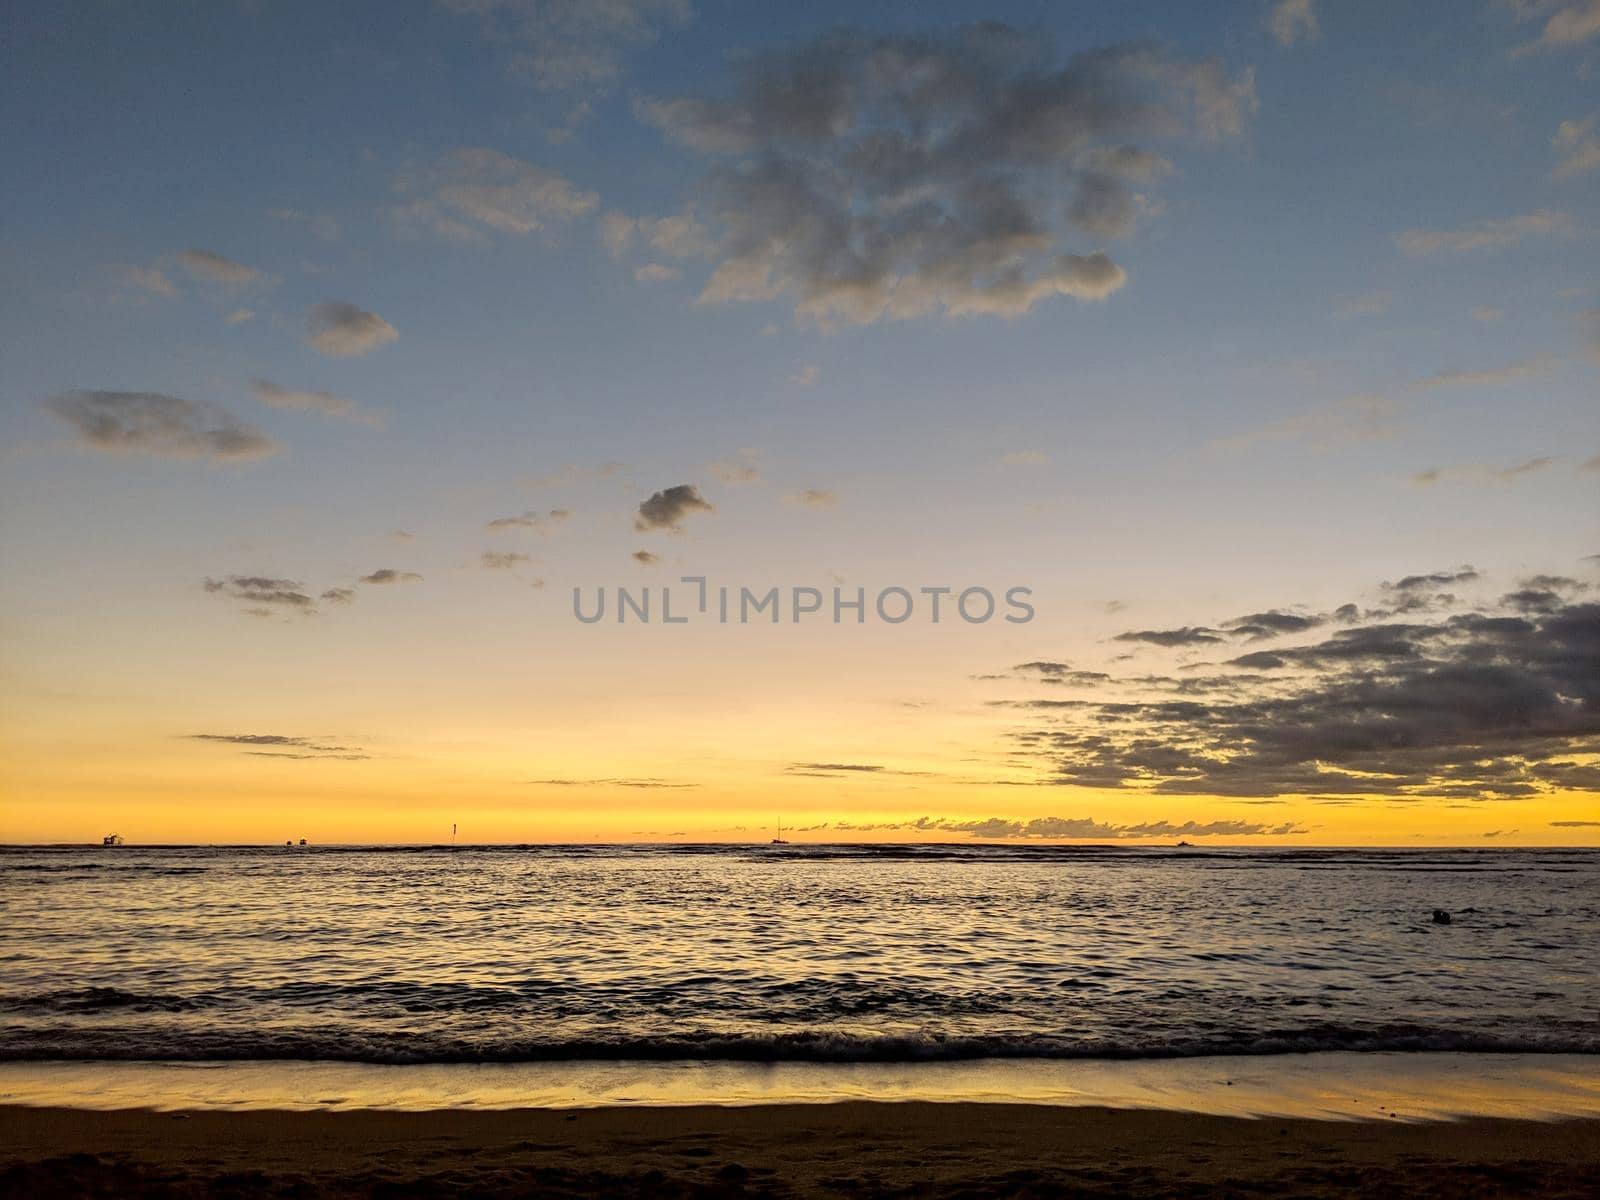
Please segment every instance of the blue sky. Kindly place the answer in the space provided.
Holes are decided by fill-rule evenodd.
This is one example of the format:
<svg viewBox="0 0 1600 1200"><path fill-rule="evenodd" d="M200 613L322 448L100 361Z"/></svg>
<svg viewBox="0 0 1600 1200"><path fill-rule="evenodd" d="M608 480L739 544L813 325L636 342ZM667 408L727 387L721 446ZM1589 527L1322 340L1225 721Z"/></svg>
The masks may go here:
<svg viewBox="0 0 1600 1200"><path fill-rule="evenodd" d="M1579 592L1599 542L1600 11L1592 1L785 5L619 0L604 7L512 0L437 3L19 4L13 7L0 94L11 180L0 247L7 671L17 699L118 676L129 704L204 691L203 663L282 663L287 707L295 684L334 651L295 613L254 620L203 581L235 574L348 588L381 566L422 578L347 612L338 643L355 658L377 628L426 655L477 712L478 648L450 668L452 649L516 627L552 705L595 664L629 660L666 698L682 664L618 634L570 651L571 586L670 579L683 571L792 582L1027 582L1041 595L1033 645L1010 630L943 640L910 670L906 685L940 692L1008 657L1110 659L1128 622L1181 625L1274 606L1329 608L1408 574L1472 566L1505 593L1535 573L1570 577ZM786 73L860 52L980 57L993 48L960 27L978 19L1008 28L989 86L1009 88L1014 146L966 146L894 203L942 205L967 225L920 235L886 309L849 308L842 246L753 251L778 282L741 299L719 285L783 205L734 199L739 173L764 157L806 159L820 179L858 187L862 170L843 148L882 114L794 151L822 91L774 89ZM1048 229L1020 257L1032 280L1074 255L1065 293L1018 304L939 279L929 244L955 237L962 255L989 253L971 228L986 213L951 162L1015 192ZM1073 105L1091 129L1069 160L1028 158L1030 80L1064 70L1075 55L1112 55ZM121 426L92 438L83 407L123 422L129 393L226 410L249 454ZM674 485L692 485L716 511L640 534L636 508ZM879 130L927 132L989 103L882 99L904 117ZM1063 214L1087 178L1110 178L1112 213L1099 224ZM233 724L267 717L244 698L246 669L216 693ZM487 522L529 511L570 513L543 532L489 532ZM1088 116L1097 94L1137 96L1139 118ZM826 284L839 308L808 308L797 287ZM860 226L886 235L902 218L886 206ZM906 643L873 647L894 676ZM327 718L362 723L362 699Z"/></svg>

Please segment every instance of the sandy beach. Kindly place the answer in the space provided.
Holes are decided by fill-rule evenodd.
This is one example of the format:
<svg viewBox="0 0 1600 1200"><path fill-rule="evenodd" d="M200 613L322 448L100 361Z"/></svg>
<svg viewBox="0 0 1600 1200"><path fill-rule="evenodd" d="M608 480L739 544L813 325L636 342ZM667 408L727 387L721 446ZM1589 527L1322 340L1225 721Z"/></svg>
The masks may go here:
<svg viewBox="0 0 1600 1200"><path fill-rule="evenodd" d="M1162 1112L1010 1105L845 1103L839 1105L423 1112L166 1112L25 1108L0 1109L0 1197L231 1196L355 1197L488 1196L1309 1196L1594 1196L1600 1172L1600 1121L1475 1120L1455 1122L1248 1120Z"/></svg>

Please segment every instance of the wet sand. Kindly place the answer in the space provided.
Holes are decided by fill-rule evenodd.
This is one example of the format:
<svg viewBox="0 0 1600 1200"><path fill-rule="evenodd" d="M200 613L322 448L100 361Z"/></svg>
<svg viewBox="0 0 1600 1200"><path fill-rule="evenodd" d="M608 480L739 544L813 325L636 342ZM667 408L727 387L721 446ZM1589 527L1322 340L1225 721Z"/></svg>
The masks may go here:
<svg viewBox="0 0 1600 1200"><path fill-rule="evenodd" d="M0 1197L116 1197L735 1196L1013 1196L1594 1197L1600 1192L1600 1121L1477 1119L1456 1122L1257 1120L1171 1112L1029 1105L850 1102L841 1104L732 1107L296 1112L168 1112L29 1107L0 1108Z"/></svg>

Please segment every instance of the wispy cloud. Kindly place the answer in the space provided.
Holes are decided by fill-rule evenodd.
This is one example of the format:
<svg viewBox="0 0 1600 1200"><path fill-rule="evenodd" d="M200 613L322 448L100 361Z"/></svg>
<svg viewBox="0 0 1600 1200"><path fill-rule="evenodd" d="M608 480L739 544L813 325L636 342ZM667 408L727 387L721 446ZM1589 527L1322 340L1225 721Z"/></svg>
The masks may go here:
<svg viewBox="0 0 1600 1200"><path fill-rule="evenodd" d="M527 781L528 785L585 788L617 787L635 789L685 789L699 787L697 783L671 781L654 778L638 778L617 777L613 778L560 778L540 779Z"/></svg>
<svg viewBox="0 0 1600 1200"><path fill-rule="evenodd" d="M1501 367L1475 370L1443 369L1412 384L1413 389L1427 389L1462 386L1496 386L1543 377L1551 373L1562 364L1558 356L1546 354L1514 362Z"/></svg>
<svg viewBox="0 0 1600 1200"><path fill-rule="evenodd" d="M694 11L686 0L439 0L443 8L480 19L489 38L506 49L508 70L547 91L598 90L611 86L619 77L625 51L654 42L663 31L686 23Z"/></svg>
<svg viewBox="0 0 1600 1200"><path fill-rule="evenodd" d="M393 185L401 202L387 211L400 232L426 231L449 240L487 244L493 234L521 236L552 228L594 212L600 201L596 193L579 189L560 174L488 148L460 148L426 168L411 168L401 173Z"/></svg>
<svg viewBox="0 0 1600 1200"><path fill-rule="evenodd" d="M232 286L239 286L253 282L261 277L261 271L205 249L187 249L177 256L179 264L194 277L205 281Z"/></svg>
<svg viewBox="0 0 1600 1200"><path fill-rule="evenodd" d="M558 525L570 519L571 513L568 509L556 508L542 513L535 510L528 510L518 515L495 518L486 523L485 528L492 532L502 532L527 529L544 535Z"/></svg>
<svg viewBox="0 0 1600 1200"><path fill-rule="evenodd" d="M481 553L479 561L481 566L485 569L494 570L510 570L522 565L533 561L530 555L517 552L506 552L490 550L486 550Z"/></svg>
<svg viewBox="0 0 1600 1200"><path fill-rule="evenodd" d="M1497 483L1506 483L1534 473L1543 471L1556 462L1553 456L1539 456L1506 466L1496 466L1484 464L1472 464L1460 466L1432 468L1419 472L1412 476L1413 483L1425 486L1448 481L1477 481Z"/></svg>
<svg viewBox="0 0 1600 1200"><path fill-rule="evenodd" d="M419 582L423 577L416 572L404 571L391 568L382 568L360 578L360 583L370 585L386 585L402 583Z"/></svg>
<svg viewBox="0 0 1600 1200"><path fill-rule="evenodd" d="M375 314L346 301L329 301L314 305L309 312L307 322L307 341L318 351L331 357L359 357L396 340L400 335L392 324Z"/></svg>
<svg viewBox="0 0 1600 1200"><path fill-rule="evenodd" d="M787 494L784 498L784 502L791 507L825 510L836 508L839 502L838 494L832 490L818 489L803 489Z"/></svg>
<svg viewBox="0 0 1600 1200"><path fill-rule="evenodd" d="M1314 0L1278 0L1269 10L1266 23L1269 31L1280 46L1288 47L1317 40L1321 33Z"/></svg>
<svg viewBox="0 0 1600 1200"><path fill-rule="evenodd" d="M1509 246L1528 238L1571 234L1576 231L1576 223L1570 214L1544 209L1529 213L1505 218L1482 220L1452 229L1414 229L1395 235L1395 242L1405 254L1416 256L1444 253L1461 253Z"/></svg>
<svg viewBox="0 0 1600 1200"><path fill-rule="evenodd" d="M1600 135L1596 128L1600 121L1600 112L1581 120L1568 120L1561 123L1551 144L1562 158L1554 173L1556 178L1566 178L1600 169Z"/></svg>
<svg viewBox="0 0 1600 1200"><path fill-rule="evenodd" d="M188 400L158 393L107 391L72 391L49 398L44 406L72 427L82 443L102 451L218 461L256 460L276 453L281 447L276 441L213 402Z"/></svg>
<svg viewBox="0 0 1600 1200"><path fill-rule="evenodd" d="M287 388L268 380L256 379L250 383L251 392L260 402L279 409L310 412L375 427L383 425L383 414L363 407L352 401L325 391Z"/></svg>
<svg viewBox="0 0 1600 1200"><path fill-rule="evenodd" d="M258 757L271 757L295 760L361 761L372 757L360 747L333 744L303 736L272 734L231 734L198 733L186 735L190 739L239 747L247 754Z"/></svg>

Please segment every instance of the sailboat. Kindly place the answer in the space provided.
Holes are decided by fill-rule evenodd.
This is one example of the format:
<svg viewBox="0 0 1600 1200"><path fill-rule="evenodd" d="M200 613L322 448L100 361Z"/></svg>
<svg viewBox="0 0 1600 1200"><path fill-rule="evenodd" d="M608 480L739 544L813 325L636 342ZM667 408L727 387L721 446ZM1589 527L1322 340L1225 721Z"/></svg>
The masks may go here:
<svg viewBox="0 0 1600 1200"><path fill-rule="evenodd" d="M785 845L789 844L782 836L781 818L777 825L776 836L771 840L770 845Z"/></svg>
<svg viewBox="0 0 1600 1200"><path fill-rule="evenodd" d="M107 847L124 845L124 840L122 836L114 833L103 837L101 845Z"/></svg>

